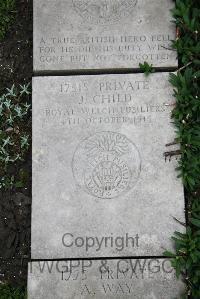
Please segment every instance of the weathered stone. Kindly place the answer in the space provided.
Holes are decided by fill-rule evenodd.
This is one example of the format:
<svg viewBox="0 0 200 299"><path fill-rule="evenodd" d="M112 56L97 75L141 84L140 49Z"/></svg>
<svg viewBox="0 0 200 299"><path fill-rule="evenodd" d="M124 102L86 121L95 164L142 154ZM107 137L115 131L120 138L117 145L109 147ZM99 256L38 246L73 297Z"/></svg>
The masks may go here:
<svg viewBox="0 0 200 299"><path fill-rule="evenodd" d="M75 299L83 298L87 299L92 298L101 299L106 298L111 299L125 299L129 298L142 299L167 299L180 298L184 290L183 282L177 280L174 271L171 267L169 260L161 259L140 259L136 260L99 260L59 261L34 262L29 265L29 272L28 287L29 299L41 299L45 298L52 299Z"/></svg>
<svg viewBox="0 0 200 299"><path fill-rule="evenodd" d="M156 67L177 67L176 52L171 50L171 40L175 39L175 26L171 21L172 19L170 11L174 6L174 1L170 0L154 0L150 1L142 0L81 0L34 0L34 68L35 72L46 71L94 70L117 69L129 69L138 68L140 63L146 61L152 64Z"/></svg>
<svg viewBox="0 0 200 299"><path fill-rule="evenodd" d="M162 255L164 248L172 249L172 243L170 238L174 231L183 229L179 223L173 219L173 216L184 222L184 205L183 188L175 170L177 163L175 159L165 161L164 152L173 148L165 146L174 140L174 129L170 119L170 105L174 103L172 87L168 82L168 73L156 73L146 77L142 74L61 77L39 77L33 79L33 193L32 216L32 258L42 259L125 256L143 256Z"/></svg>

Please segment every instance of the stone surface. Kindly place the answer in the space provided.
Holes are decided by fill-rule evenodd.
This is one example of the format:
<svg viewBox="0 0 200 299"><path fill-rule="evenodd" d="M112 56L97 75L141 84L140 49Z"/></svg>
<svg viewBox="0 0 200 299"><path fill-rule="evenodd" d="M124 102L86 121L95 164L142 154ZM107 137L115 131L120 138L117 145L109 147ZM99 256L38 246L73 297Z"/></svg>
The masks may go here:
<svg viewBox="0 0 200 299"><path fill-rule="evenodd" d="M94 257L150 256L155 255L161 256L165 248L171 249L172 245L170 238L174 231L183 229L179 223L174 220L173 216L184 222L184 205L183 188L175 170L177 163L175 159L165 161L164 152L174 148L165 146L174 140L174 129L170 119L170 104L174 103L172 87L168 82L168 73L156 73L146 77L142 74L59 77L43 77L33 78L33 193L32 216L32 258L44 259Z"/></svg>
<svg viewBox="0 0 200 299"><path fill-rule="evenodd" d="M104 298L121 299L131 298L140 299L169 299L180 298L184 290L184 286L182 282L176 280L174 270L171 268L169 260L160 259L150 260L110 260L102 261L98 260L72 261L52 262L48 261L44 262L34 262L29 265L28 294L28 299L41 299L45 298L52 299L76 299L83 298L87 299L92 298L100 299Z"/></svg>
<svg viewBox="0 0 200 299"><path fill-rule="evenodd" d="M138 68L139 63L146 61L152 64L156 67L177 67L176 52L169 50L171 44L171 40L175 39L175 27L171 20L172 19L170 11L174 5L174 1L170 0L153 0L151 1L141 0L58 0L34 0L34 71L38 72L43 71L97 70L107 69L129 69Z"/></svg>

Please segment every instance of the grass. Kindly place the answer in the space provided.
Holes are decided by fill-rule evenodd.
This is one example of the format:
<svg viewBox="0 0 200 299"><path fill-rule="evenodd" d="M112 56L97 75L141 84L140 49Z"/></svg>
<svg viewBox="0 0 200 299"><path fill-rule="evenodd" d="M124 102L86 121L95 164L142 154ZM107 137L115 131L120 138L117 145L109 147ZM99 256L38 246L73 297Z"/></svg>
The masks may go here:
<svg viewBox="0 0 200 299"><path fill-rule="evenodd" d="M30 129L26 130L27 122L27 118L29 114L30 107L29 100L29 85L25 85L16 87L12 85L11 89L7 89L5 94L0 95L0 188L4 188L21 187L23 183L22 179L17 181L15 177L9 174L8 170L11 164L16 164L18 160L23 161L25 155L29 147L29 138L28 134ZM15 12L16 4L16 0L0 0L0 41L4 39L15 18L16 10ZM13 287L7 284L0 284L0 299L26 299L27 297L25 287Z"/></svg>
<svg viewBox="0 0 200 299"><path fill-rule="evenodd" d="M177 27L177 38L173 43L172 48L177 50L180 64L180 68L176 74L170 74L170 81L174 88L174 96L176 100L176 104L172 112L172 118L175 124L177 132L177 137L175 142L180 144L180 155L179 164L177 170L179 175L182 179L185 188L186 200L186 233L182 234L176 231L172 238L177 253L165 252L166 255L172 257L172 265L176 270L177 278L181 273L186 283L187 289L184 298L200 299L200 31L200 8L196 0L176 0L176 7L172 11L175 23Z"/></svg>
<svg viewBox="0 0 200 299"><path fill-rule="evenodd" d="M16 288L9 285L0 285L0 299L26 299L27 297L26 293L26 289L24 287L20 287Z"/></svg>
<svg viewBox="0 0 200 299"><path fill-rule="evenodd" d="M30 88L29 84L25 85L21 85L17 86L13 85L10 89L7 87L6 92L0 95L0 188L5 189L20 188L24 187L26 183L25 181L27 176L24 169L20 167L23 163L30 147L30 135L31 131L30 112L31 106L30 93Z"/></svg>
<svg viewBox="0 0 200 299"><path fill-rule="evenodd" d="M5 36L10 27L10 26L13 22L15 18L15 13L16 1L14 0L0 0L0 40L2 40Z"/></svg>

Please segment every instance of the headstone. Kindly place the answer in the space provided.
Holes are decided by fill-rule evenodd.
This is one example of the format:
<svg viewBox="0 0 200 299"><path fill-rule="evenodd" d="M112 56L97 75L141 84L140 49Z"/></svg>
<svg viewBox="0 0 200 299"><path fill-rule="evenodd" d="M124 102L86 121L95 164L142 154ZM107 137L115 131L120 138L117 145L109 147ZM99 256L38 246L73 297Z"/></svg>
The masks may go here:
<svg viewBox="0 0 200 299"><path fill-rule="evenodd" d="M91 298L98 299L125 299L129 298L142 299L169 299L180 298L184 291L184 286L182 282L176 280L174 270L171 268L169 260L161 259L137 259L135 260L105 260L59 261L32 262L29 266L29 274L28 285L29 299L41 299L45 298L52 299L76 299L83 298L87 299Z"/></svg>
<svg viewBox="0 0 200 299"><path fill-rule="evenodd" d="M152 0L150 1L142 0L39 0L34 0L34 72L48 71L97 70L121 70L138 68L140 63L146 61L156 67L166 68L173 68L177 67L176 51L171 50L171 40L175 40L175 26L171 21L172 19L170 9L174 8L174 1L170 0Z"/></svg>
<svg viewBox="0 0 200 299"><path fill-rule="evenodd" d="M172 249L171 235L177 230L181 231L182 227L173 217L184 222L184 209L183 188L175 170L177 163L175 159L165 161L164 154L166 150L166 145L174 140L175 133L170 118L170 113L174 100L172 95L173 91L168 81L168 73L155 73L148 77L141 74L136 74L60 77L39 77L33 78L33 192L32 215L32 259L50 259L96 257L149 256L161 256L165 248Z"/></svg>

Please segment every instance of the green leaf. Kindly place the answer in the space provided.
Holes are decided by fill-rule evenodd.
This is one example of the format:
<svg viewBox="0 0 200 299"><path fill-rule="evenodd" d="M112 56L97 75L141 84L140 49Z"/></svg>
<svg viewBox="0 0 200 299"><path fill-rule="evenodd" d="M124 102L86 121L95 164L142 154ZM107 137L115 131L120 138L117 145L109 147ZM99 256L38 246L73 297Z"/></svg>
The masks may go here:
<svg viewBox="0 0 200 299"><path fill-rule="evenodd" d="M191 223L199 228L200 228L200 219L191 218L190 221Z"/></svg>
<svg viewBox="0 0 200 299"><path fill-rule="evenodd" d="M142 71L143 71L146 76L147 76L151 73L155 72L154 67L153 69L152 63L150 66L146 61L142 64L143 63L139 63L139 66Z"/></svg>
<svg viewBox="0 0 200 299"><path fill-rule="evenodd" d="M164 254L163 252L164 256L171 257L175 257L176 255L175 254L171 252L166 250L165 252L164 250Z"/></svg>

